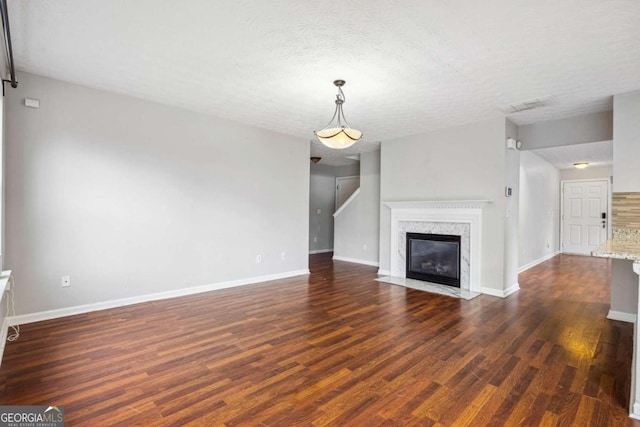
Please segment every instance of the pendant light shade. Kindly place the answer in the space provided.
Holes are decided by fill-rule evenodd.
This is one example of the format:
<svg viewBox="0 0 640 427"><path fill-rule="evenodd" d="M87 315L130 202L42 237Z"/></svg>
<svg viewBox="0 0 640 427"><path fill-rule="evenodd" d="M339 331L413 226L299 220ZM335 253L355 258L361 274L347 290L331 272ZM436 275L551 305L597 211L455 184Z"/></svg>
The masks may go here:
<svg viewBox="0 0 640 427"><path fill-rule="evenodd" d="M333 82L338 89L335 102L336 106L333 117L329 123L324 129L314 132L319 141L329 148L338 149L343 149L349 147L362 137L362 132L358 130L351 128L345 118L343 113L342 106L345 101L344 93L341 88L345 84L345 80L337 80Z"/></svg>
<svg viewBox="0 0 640 427"><path fill-rule="evenodd" d="M331 148L340 149L346 148L352 145L362 137L362 133L355 129L342 127L340 128L328 128L315 132L318 139L325 145Z"/></svg>

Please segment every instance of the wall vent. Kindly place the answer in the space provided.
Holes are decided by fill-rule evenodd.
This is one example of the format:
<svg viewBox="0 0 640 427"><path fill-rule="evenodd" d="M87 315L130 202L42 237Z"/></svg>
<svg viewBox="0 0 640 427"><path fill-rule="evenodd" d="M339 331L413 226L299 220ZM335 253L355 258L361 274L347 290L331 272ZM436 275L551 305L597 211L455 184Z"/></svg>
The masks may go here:
<svg viewBox="0 0 640 427"><path fill-rule="evenodd" d="M551 96L546 96L544 97L536 98L500 107L498 108L506 114L511 114L515 113L539 108L550 105Z"/></svg>

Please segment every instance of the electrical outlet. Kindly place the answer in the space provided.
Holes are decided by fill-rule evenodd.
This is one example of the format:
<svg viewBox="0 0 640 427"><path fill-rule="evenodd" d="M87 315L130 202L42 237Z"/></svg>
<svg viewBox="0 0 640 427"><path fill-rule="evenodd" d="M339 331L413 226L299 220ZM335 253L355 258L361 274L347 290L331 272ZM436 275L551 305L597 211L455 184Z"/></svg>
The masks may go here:
<svg viewBox="0 0 640 427"><path fill-rule="evenodd" d="M313 239L314 243L317 242L317 237L314 237Z"/></svg>
<svg viewBox="0 0 640 427"><path fill-rule="evenodd" d="M61 277L61 286L64 287L70 287L70 276L68 275L66 275Z"/></svg>
<svg viewBox="0 0 640 427"><path fill-rule="evenodd" d="M367 244L363 244L363 250L366 251L367 251L368 247Z"/></svg>
<svg viewBox="0 0 640 427"><path fill-rule="evenodd" d="M260 254L259 253L256 257L256 263L261 263L262 261L262 255Z"/></svg>
<svg viewBox="0 0 640 427"><path fill-rule="evenodd" d="M284 260L286 259L286 252L283 251L281 254L281 259Z"/></svg>
<svg viewBox="0 0 640 427"><path fill-rule="evenodd" d="M321 209L317 209L316 213L319 215L323 212L322 211Z"/></svg>

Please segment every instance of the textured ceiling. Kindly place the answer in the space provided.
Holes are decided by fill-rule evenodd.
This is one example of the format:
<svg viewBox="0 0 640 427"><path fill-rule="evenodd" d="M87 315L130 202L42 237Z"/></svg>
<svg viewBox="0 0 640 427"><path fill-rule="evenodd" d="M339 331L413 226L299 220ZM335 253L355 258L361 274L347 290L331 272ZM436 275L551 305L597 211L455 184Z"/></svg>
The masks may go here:
<svg viewBox="0 0 640 427"><path fill-rule="evenodd" d="M613 141L604 141L602 142L585 143L562 146L531 150L530 151L541 157L554 166L559 169L568 169L572 168L574 163L579 162L589 162L590 166L604 166L613 164Z"/></svg>
<svg viewBox="0 0 640 427"><path fill-rule="evenodd" d="M640 0L521 0L453 1L326 0L314 2L290 0L193 0L186 2L159 0L27 0L8 2L17 69L67 81L178 106L297 136L305 142L332 117L336 78L346 79L344 112L351 125L363 131L365 139L354 148L370 149L372 142L503 116L503 108L539 97L548 101L545 107L508 115L517 125L611 109L611 95L640 88Z"/></svg>

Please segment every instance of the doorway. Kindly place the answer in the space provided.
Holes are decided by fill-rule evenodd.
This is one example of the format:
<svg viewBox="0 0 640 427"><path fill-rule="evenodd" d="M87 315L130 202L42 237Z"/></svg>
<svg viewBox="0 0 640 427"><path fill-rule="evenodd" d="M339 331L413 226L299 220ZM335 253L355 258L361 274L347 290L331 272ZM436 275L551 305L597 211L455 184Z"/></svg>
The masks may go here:
<svg viewBox="0 0 640 427"><path fill-rule="evenodd" d="M591 180L561 181L561 252L571 254L590 255L592 251L605 244L609 233L610 191L609 180L605 179Z"/></svg>

